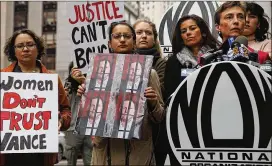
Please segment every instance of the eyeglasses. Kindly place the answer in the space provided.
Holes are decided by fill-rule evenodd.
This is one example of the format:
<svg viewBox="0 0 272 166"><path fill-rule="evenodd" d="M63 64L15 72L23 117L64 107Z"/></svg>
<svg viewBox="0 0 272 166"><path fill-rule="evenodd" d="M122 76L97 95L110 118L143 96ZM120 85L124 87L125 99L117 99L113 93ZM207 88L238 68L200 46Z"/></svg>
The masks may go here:
<svg viewBox="0 0 272 166"><path fill-rule="evenodd" d="M36 45L35 43L25 43L27 44L20 43L22 44L18 44L14 46L15 49L22 50L26 47L28 48L26 49L33 49L37 46Z"/></svg>
<svg viewBox="0 0 272 166"><path fill-rule="evenodd" d="M117 40L121 39L122 35L124 38L124 39L128 40L132 38L133 36L133 34L111 34L111 35L113 39L117 39Z"/></svg>

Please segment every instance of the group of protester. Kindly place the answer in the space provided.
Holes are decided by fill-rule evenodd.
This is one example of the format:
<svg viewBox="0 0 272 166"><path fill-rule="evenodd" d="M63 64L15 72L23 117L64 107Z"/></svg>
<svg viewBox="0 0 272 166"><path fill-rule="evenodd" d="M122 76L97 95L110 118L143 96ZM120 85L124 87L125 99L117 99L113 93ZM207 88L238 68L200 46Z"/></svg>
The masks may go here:
<svg viewBox="0 0 272 166"><path fill-rule="evenodd" d="M70 66L70 74L67 80L71 83L71 89L67 89L69 98L62 84L60 78L58 83L59 103L59 130L66 131L68 165L76 165L77 156L78 152L82 150L83 161L85 165L164 165L167 154L169 154L171 165L180 165L173 153L170 147L166 132L165 117L167 108L165 104L182 80L180 72L183 67L186 60L190 60L193 66L198 65L198 58L207 51L211 49L219 49L222 44L211 34L210 29L206 22L200 17L196 15L187 15L180 18L175 27L172 42L173 55L167 59L164 59L159 45L158 34L154 23L147 20L139 20L132 26L126 22L115 22L110 25L108 33L109 40L108 46L111 53L126 54L154 55L148 86L143 93L147 100L147 105L143 122L143 139L125 141L121 139L96 137L93 139L89 136L82 136L74 134L77 117L75 107L77 96L82 96L85 90L85 78L78 68ZM263 8L257 4L252 2L248 3L233 1L229 1L222 4L217 10L214 16L217 30L223 44L229 37L246 36L249 42L248 46L252 49L268 52L271 59L271 40L268 40L268 34L269 24L265 14ZM46 73L50 73L40 61L41 57L45 54L45 49L43 40L30 30L24 29L15 32L5 45L4 52L12 63L8 67L1 70L1 72ZM34 154L0 154L0 165L31 165L50 166L54 165L56 158L55 154L36 153Z"/></svg>

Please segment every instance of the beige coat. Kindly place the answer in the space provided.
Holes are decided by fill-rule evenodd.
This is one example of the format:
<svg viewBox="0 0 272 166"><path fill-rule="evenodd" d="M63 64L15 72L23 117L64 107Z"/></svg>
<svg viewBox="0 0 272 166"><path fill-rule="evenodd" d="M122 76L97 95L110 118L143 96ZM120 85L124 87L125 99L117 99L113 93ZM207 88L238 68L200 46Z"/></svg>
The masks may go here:
<svg viewBox="0 0 272 166"><path fill-rule="evenodd" d="M151 165L155 165L153 153L152 133L152 129L151 124L154 123L159 123L164 118L166 113L163 107L163 102L160 87L159 79L156 71L152 69L151 72L149 81L148 86L152 87L156 91L158 95L158 99L155 105L152 110L145 110L145 114L144 119L142 130L142 135L144 140L130 140L130 146L129 165L148 165L151 161ZM94 144L92 156L92 165L108 165L107 158L107 150L108 140L110 142L111 165L125 165L125 161L126 157L125 152L125 146L124 139L105 138L99 137L95 137L93 141ZM151 106L148 105L148 109L152 109Z"/></svg>

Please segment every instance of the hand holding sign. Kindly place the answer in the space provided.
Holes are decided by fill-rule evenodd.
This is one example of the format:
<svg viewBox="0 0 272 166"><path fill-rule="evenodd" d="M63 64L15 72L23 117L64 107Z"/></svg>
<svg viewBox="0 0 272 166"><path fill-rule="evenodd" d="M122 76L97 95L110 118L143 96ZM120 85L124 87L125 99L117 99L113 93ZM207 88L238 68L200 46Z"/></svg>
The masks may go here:
<svg viewBox="0 0 272 166"><path fill-rule="evenodd" d="M85 84L80 85L78 86L77 95L81 97L84 93L86 89Z"/></svg>
<svg viewBox="0 0 272 166"><path fill-rule="evenodd" d="M63 47L68 48L67 54L71 54L74 64L85 74L88 70L89 58L92 53L105 53L109 51L107 46L108 44L108 36L106 35L106 31L111 22L123 20L124 10L124 2L106 1L99 1L95 2L67 2L67 11L72 11L65 14L60 14L60 19L65 19L64 24L68 27L65 29L57 31L59 36L68 36L69 43L66 44L61 42L58 45L60 51Z"/></svg>
<svg viewBox="0 0 272 166"><path fill-rule="evenodd" d="M152 87L148 87L145 89L144 96L145 98L146 96L148 106L150 107L148 108L152 108L149 110L153 110L153 108L154 108L156 104L158 99L157 96L156 92Z"/></svg>
<svg viewBox="0 0 272 166"><path fill-rule="evenodd" d="M85 77L82 73L78 68L74 67L73 69L72 67L71 73L71 77L79 83L81 84L84 83L85 79Z"/></svg>
<svg viewBox="0 0 272 166"><path fill-rule="evenodd" d="M151 101L155 100L156 102L157 98L157 95L155 91L152 87L148 87L145 89L144 96L148 99L146 100Z"/></svg>

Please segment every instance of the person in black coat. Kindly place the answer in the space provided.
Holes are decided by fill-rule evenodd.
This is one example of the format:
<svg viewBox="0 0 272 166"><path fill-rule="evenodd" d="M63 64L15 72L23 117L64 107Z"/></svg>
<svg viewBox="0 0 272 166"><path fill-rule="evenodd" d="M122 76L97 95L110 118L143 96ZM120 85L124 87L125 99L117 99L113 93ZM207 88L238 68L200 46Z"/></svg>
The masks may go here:
<svg viewBox="0 0 272 166"><path fill-rule="evenodd" d="M173 35L172 44L173 55L169 57L166 63L164 82L164 90L165 103L167 104L170 102L171 96L182 81L187 75L182 75L182 70L186 70L186 68L197 68L198 64L199 57L209 50L212 49L216 49L216 47L219 43L212 35L206 22L200 17L196 15L188 15L180 18L176 25L175 30ZM164 141L166 145L164 146L168 146L168 151L170 159L171 165L180 165L176 159L171 149L168 141ZM165 140L168 140L166 134L164 134Z"/></svg>

